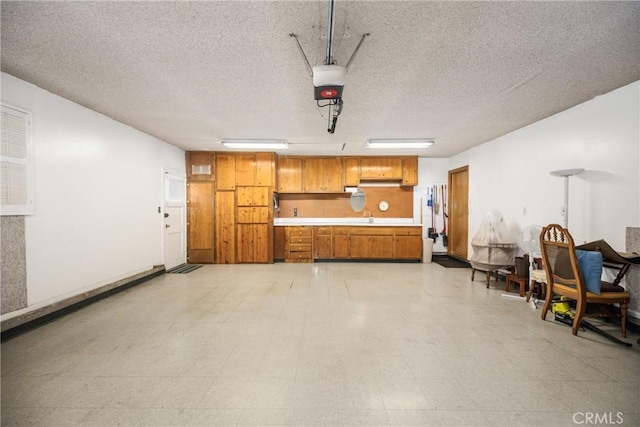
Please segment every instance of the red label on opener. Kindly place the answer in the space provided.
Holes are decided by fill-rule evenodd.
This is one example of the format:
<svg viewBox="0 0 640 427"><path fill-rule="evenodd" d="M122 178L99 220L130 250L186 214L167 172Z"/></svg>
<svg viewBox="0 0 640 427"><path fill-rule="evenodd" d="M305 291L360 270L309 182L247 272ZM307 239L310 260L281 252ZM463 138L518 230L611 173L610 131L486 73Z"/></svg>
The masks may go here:
<svg viewBox="0 0 640 427"><path fill-rule="evenodd" d="M331 98L336 96L337 95L337 91L332 89L326 89L321 92L321 96L324 98Z"/></svg>

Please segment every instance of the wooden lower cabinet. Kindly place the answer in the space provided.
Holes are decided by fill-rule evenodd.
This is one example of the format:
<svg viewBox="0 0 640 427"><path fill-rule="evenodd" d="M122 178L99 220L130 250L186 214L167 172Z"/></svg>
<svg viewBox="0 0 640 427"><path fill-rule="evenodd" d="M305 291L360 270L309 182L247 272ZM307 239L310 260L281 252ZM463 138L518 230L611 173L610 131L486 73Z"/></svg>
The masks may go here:
<svg viewBox="0 0 640 427"><path fill-rule="evenodd" d="M327 227L321 226L323 227L314 227L313 254L313 259L332 259L332 227L328 226Z"/></svg>
<svg viewBox="0 0 640 427"><path fill-rule="evenodd" d="M309 226L291 226L285 228L285 262L313 262L313 227Z"/></svg>
<svg viewBox="0 0 640 427"><path fill-rule="evenodd" d="M215 195L215 209L214 220L216 237L215 250L215 263L220 264L236 264L236 240L235 201L235 191L217 191Z"/></svg>
<svg viewBox="0 0 640 427"><path fill-rule="evenodd" d="M393 246L394 240L394 229L389 227L355 227L350 229L350 259L394 259L394 250Z"/></svg>
<svg viewBox="0 0 640 427"><path fill-rule="evenodd" d="M269 238L269 224L237 224L237 263L269 263L269 245L271 240Z"/></svg>
<svg viewBox="0 0 640 427"><path fill-rule="evenodd" d="M408 228L401 233L396 233L394 243L394 255L395 259L414 260L421 260L423 255L423 249L422 234L420 229Z"/></svg>
<svg viewBox="0 0 640 427"><path fill-rule="evenodd" d="M384 227L323 226L309 227L287 227L278 227L286 231L283 255L286 262L312 262L312 260L347 260L351 259L366 260L397 260L420 261L422 257L422 226ZM312 255L309 258L309 250Z"/></svg>

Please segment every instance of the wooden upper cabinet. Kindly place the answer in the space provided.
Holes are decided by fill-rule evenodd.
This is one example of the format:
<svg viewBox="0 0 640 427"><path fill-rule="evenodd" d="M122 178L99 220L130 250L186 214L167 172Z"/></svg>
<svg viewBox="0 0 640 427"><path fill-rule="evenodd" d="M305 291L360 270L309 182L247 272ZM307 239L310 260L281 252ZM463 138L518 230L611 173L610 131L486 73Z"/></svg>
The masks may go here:
<svg viewBox="0 0 640 427"><path fill-rule="evenodd" d="M360 183L360 159L356 157L348 157L344 159L344 176L345 186L358 186Z"/></svg>
<svg viewBox="0 0 640 427"><path fill-rule="evenodd" d="M403 159L403 173L402 184L409 186L414 186L418 184L418 157L408 157Z"/></svg>
<svg viewBox="0 0 640 427"><path fill-rule="evenodd" d="M255 185L255 156L252 152L251 154L236 154L235 171L235 186L250 186Z"/></svg>
<svg viewBox="0 0 640 427"><path fill-rule="evenodd" d="M403 179L403 158L387 158L381 157L379 158L362 158L360 161L360 179L382 180Z"/></svg>
<svg viewBox="0 0 640 427"><path fill-rule="evenodd" d="M216 189L218 191L231 190L235 190L236 184L236 156L233 154L216 153L215 171Z"/></svg>
<svg viewBox="0 0 640 427"><path fill-rule="evenodd" d="M237 187L237 206L269 206L270 202L270 192L268 187Z"/></svg>
<svg viewBox="0 0 640 427"><path fill-rule="evenodd" d="M215 154L212 152L186 152L186 163L187 177L188 181L207 181L214 182L215 158Z"/></svg>
<svg viewBox="0 0 640 427"><path fill-rule="evenodd" d="M342 167L342 160L339 158L306 158L304 161L304 192L343 192Z"/></svg>
<svg viewBox="0 0 640 427"><path fill-rule="evenodd" d="M255 153L255 186L264 186L269 187L274 186L275 180L275 153Z"/></svg>
<svg viewBox="0 0 640 427"><path fill-rule="evenodd" d="M275 177L275 153L261 152L262 153L241 154L237 154L236 161L236 186L273 186Z"/></svg>
<svg viewBox="0 0 640 427"><path fill-rule="evenodd" d="M277 177L278 185L277 187L279 192L288 193L299 193L303 191L302 184L302 158L294 158L280 157L278 160Z"/></svg>

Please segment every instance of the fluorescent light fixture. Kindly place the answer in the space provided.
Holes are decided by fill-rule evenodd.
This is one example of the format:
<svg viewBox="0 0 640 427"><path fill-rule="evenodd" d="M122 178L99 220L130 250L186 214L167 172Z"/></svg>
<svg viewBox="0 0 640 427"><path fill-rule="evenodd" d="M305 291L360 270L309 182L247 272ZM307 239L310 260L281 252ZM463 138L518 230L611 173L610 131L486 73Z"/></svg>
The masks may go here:
<svg viewBox="0 0 640 427"><path fill-rule="evenodd" d="M288 149L288 142L285 140L223 140L222 145L228 148L237 149L252 149L256 150L265 149L269 150Z"/></svg>
<svg viewBox="0 0 640 427"><path fill-rule="evenodd" d="M411 149L428 148L435 143L432 139L369 139L366 144L366 148L373 149L397 149L406 148Z"/></svg>

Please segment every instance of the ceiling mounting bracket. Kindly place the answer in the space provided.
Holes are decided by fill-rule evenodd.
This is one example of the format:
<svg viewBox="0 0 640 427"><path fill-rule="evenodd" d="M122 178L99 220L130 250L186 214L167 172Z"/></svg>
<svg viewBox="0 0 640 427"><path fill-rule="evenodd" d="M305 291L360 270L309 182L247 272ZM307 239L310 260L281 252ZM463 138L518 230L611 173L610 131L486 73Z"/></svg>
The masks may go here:
<svg viewBox="0 0 640 427"><path fill-rule="evenodd" d="M300 52L306 64L306 65L311 77L313 77L313 70L301 45L296 34L294 33L290 33L289 36L294 38L296 42Z"/></svg>

